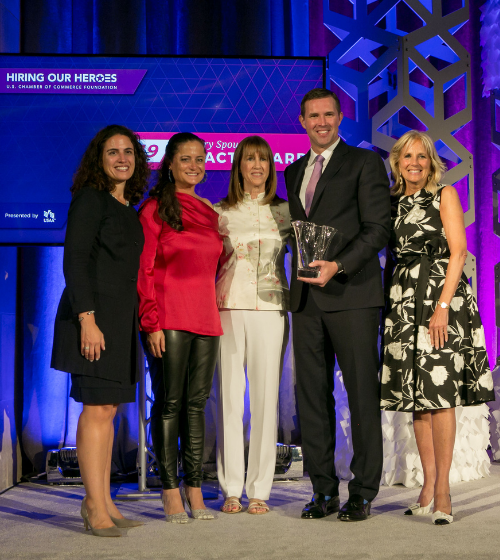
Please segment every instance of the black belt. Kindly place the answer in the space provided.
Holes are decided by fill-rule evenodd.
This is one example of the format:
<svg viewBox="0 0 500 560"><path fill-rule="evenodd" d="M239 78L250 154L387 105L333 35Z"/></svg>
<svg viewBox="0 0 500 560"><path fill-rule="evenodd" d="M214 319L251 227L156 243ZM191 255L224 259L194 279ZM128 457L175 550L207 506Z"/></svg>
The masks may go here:
<svg viewBox="0 0 500 560"><path fill-rule="evenodd" d="M417 281L417 287L415 293L415 321L417 326L424 324L423 319L424 302L431 269L432 263L438 260L449 258L450 255L448 247L444 238L435 238L428 243L424 248L427 252L420 254L411 254L398 257L398 265L404 266L408 268L420 263L419 275Z"/></svg>

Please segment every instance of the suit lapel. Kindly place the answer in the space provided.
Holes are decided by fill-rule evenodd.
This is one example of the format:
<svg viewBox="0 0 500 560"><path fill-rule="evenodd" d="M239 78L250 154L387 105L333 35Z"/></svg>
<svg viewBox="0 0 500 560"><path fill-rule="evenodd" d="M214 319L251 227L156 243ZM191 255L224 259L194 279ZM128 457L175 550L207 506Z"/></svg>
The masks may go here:
<svg viewBox="0 0 500 560"><path fill-rule="evenodd" d="M310 149L305 155L301 164L297 172L295 179L295 183L294 183L292 192L297 196L300 197L300 190L306 167L310 157Z"/></svg>
<svg viewBox="0 0 500 560"><path fill-rule="evenodd" d="M349 150L346 144L341 139L331 157L329 162L317 184L314 195L309 214L309 220L313 214L324 190L346 161L346 156Z"/></svg>
<svg viewBox="0 0 500 560"><path fill-rule="evenodd" d="M292 187L290 190L290 197L294 198L295 205L299 210L301 215L300 218L302 220L307 220L304 208L300 199L300 190L302 183L306 167L309 160L310 154L310 150L303 158L301 164L298 168L293 183Z"/></svg>

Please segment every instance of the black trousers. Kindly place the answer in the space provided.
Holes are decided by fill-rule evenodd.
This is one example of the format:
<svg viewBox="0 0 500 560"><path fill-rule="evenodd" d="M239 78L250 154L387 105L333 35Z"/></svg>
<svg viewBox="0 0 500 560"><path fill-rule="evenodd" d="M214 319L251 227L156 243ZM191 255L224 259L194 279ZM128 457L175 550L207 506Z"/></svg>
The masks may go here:
<svg viewBox="0 0 500 560"><path fill-rule="evenodd" d="M164 489L173 489L179 486L177 467L178 457L178 438L181 437L181 453L186 484L193 487L201 487L205 429L205 407L211 388L219 344L219 337L199 335L185 331L164 330L166 350L161 359L155 358L147 351L154 399L151 411L151 431L154 449L159 467L161 481Z"/></svg>
<svg viewBox="0 0 500 560"><path fill-rule="evenodd" d="M378 336L380 317L380 308L371 308L332 312L325 312L318 308L310 290L304 290L305 296L300 309L293 314L293 334L298 406L305 463L311 479L314 491L337 497L339 483L334 464L336 426L335 403L333 395L335 356L342 371L344 384L347 391L351 420L352 441L354 454L350 467L354 477L349 483L349 494L359 494L370 502L378 494L383 464L383 455L380 402Z"/></svg>

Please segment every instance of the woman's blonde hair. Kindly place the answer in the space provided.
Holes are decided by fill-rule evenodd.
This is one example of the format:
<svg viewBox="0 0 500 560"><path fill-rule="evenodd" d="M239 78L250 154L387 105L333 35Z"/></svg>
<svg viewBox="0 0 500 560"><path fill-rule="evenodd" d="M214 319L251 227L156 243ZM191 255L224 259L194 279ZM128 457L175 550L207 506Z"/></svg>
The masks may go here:
<svg viewBox="0 0 500 560"><path fill-rule="evenodd" d="M277 177L273 154L269 145L261 136L249 136L240 142L235 151L233 159L228 195L222 201L223 205L227 207L233 207L244 200L244 196L243 179L240 168L242 159L245 155L257 153L261 159L266 159L269 163L269 175L266 181L265 188L265 195L261 204L269 204L273 202L276 196L277 182Z"/></svg>
<svg viewBox="0 0 500 560"><path fill-rule="evenodd" d="M430 171L425 189L434 195L437 191L439 181L446 170L446 166L442 161L437 153L434 143L430 136L422 132L415 130L410 130L398 139L392 148L389 156L392 178L394 182L390 192L394 196L400 196L404 194L405 188L405 182L400 172L399 165L399 160L404 149L414 143L415 141L420 140L431 162Z"/></svg>

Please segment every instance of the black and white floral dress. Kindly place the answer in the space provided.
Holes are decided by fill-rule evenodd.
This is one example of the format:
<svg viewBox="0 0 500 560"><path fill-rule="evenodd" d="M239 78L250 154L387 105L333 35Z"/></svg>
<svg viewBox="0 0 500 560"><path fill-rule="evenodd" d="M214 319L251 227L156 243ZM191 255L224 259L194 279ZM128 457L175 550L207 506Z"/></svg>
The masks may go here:
<svg viewBox="0 0 500 560"><path fill-rule="evenodd" d="M381 380L381 408L385 410L418 411L449 408L461 405L470 405L494 400L493 383L486 352L484 332L472 290L463 273L449 309L448 342L438 350L431 346L428 326L444 284L450 253L440 214L441 191L444 185L439 185L439 191L434 195L424 189L411 196L401 196L394 208L392 219L391 248L397 256L398 262L393 275L389 298L390 310L386 318L384 334L384 357Z"/></svg>

